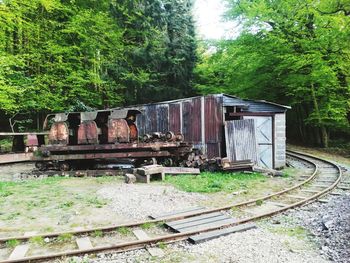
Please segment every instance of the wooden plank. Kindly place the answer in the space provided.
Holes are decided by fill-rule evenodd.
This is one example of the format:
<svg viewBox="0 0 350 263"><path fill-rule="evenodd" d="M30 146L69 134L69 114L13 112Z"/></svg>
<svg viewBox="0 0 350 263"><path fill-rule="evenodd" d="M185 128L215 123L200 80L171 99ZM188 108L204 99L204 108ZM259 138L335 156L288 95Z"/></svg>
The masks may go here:
<svg viewBox="0 0 350 263"><path fill-rule="evenodd" d="M222 215L224 215L220 212L216 212L214 213L213 213L197 216L192 217L180 220L173 221L166 224L166 225L173 226L179 225L185 223L194 222L202 219L214 217Z"/></svg>
<svg viewBox="0 0 350 263"><path fill-rule="evenodd" d="M133 234L140 240L144 240L149 239L149 237L143 230L137 229L135 230L133 230Z"/></svg>
<svg viewBox="0 0 350 263"><path fill-rule="evenodd" d="M327 203L330 202L326 199L318 199L317 201L321 203Z"/></svg>
<svg viewBox="0 0 350 263"><path fill-rule="evenodd" d="M313 184L309 186L317 187L326 188L330 186L331 185L314 184Z"/></svg>
<svg viewBox="0 0 350 263"><path fill-rule="evenodd" d="M171 212L158 215L150 215L149 217L153 219L161 219L166 217L177 216L184 216L190 214L194 212L204 211L207 209L204 207L195 207L186 209L182 210L174 211Z"/></svg>
<svg viewBox="0 0 350 263"><path fill-rule="evenodd" d="M331 195L337 195L335 196L343 195L343 193L339 192L330 192Z"/></svg>
<svg viewBox="0 0 350 263"><path fill-rule="evenodd" d="M256 228L256 224L248 223L250 224L245 224L231 227L213 231L208 232L193 236L189 237L189 241L195 244L201 243L213 239L223 236L229 235L229 234L241 232Z"/></svg>
<svg viewBox="0 0 350 263"><path fill-rule="evenodd" d="M301 190L302 192L313 193L320 193L320 191L312 190Z"/></svg>
<svg viewBox="0 0 350 263"><path fill-rule="evenodd" d="M28 231L30 232L25 232L24 235L25 237L29 236L32 236L37 234L37 231Z"/></svg>
<svg viewBox="0 0 350 263"><path fill-rule="evenodd" d="M308 197L296 195L285 195L288 197L298 199L305 199Z"/></svg>
<svg viewBox="0 0 350 263"><path fill-rule="evenodd" d="M163 257L165 254L163 250L157 247L148 247L146 248L148 252L149 252L151 256L156 257Z"/></svg>
<svg viewBox="0 0 350 263"><path fill-rule="evenodd" d="M77 238L76 241L77 244L79 249L82 250L89 249L93 248L92 244L89 238L90 237L84 237L82 238Z"/></svg>
<svg viewBox="0 0 350 263"><path fill-rule="evenodd" d="M317 180L317 182L331 183L334 183L335 180L329 180L323 179L325 180Z"/></svg>
<svg viewBox="0 0 350 263"><path fill-rule="evenodd" d="M220 220L206 224L199 225L195 226L191 226L186 228L181 228L181 232L194 231L200 231L204 230L208 228L215 227L219 227L223 226L227 224L232 224L238 221L237 220L232 218L231 218L228 219Z"/></svg>
<svg viewBox="0 0 350 263"><path fill-rule="evenodd" d="M268 201L265 203L269 204L279 207L285 207L289 205L287 204L285 204L277 202Z"/></svg>
<svg viewBox="0 0 350 263"><path fill-rule="evenodd" d="M163 170L164 173L167 174L200 174L200 170L198 168L194 168L176 167L164 167Z"/></svg>
<svg viewBox="0 0 350 263"><path fill-rule="evenodd" d="M219 216L207 218L205 218L195 221L179 224L180 225L168 226L170 227L174 230L179 232L183 232L182 229L187 228L203 225L206 225L210 223L224 220L229 219L233 219L225 215L219 215Z"/></svg>
<svg viewBox="0 0 350 263"><path fill-rule="evenodd" d="M19 259L24 258L29 249L29 245L27 244L23 245L20 245L16 246L12 252L11 253L8 259L11 260Z"/></svg>
<svg viewBox="0 0 350 263"><path fill-rule="evenodd" d="M146 247L147 251L149 252L151 256L156 257L160 257L164 256L164 254L163 250L157 247ZM137 240L146 240L150 238L147 234L147 233L140 229L138 229L133 231L134 235L139 239Z"/></svg>

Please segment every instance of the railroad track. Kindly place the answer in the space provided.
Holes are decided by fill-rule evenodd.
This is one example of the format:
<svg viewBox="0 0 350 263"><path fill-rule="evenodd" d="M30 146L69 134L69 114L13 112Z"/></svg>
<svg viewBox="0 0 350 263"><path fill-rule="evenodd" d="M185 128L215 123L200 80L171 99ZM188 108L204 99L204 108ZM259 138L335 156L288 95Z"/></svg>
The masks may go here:
<svg viewBox="0 0 350 263"><path fill-rule="evenodd" d="M342 171L336 164L319 158L314 156L289 151L288 155L307 163L313 168L308 170L304 177L303 181L291 187L278 192L247 201L217 208L201 210L184 214L176 214L155 219L125 224L121 224L75 231L40 234L31 234L23 236L17 236L6 238L1 238L0 242L4 247L4 244L14 240L21 243L18 247L28 251L30 240L36 239L49 239L48 243L55 242L62 236L74 236L78 239L83 236L90 237L98 231L107 235L118 235L118 230L124 229L138 229L145 225L154 224L163 225L185 219L191 219L197 216L209 215L220 211L231 210L234 208L239 209L240 213L247 215L233 220L221 221L226 223L208 226L199 230L195 228L177 233L173 233L165 232L166 234L160 236L148 237L139 240L123 241L101 246L92 246L90 240L88 246L82 246L78 249L53 253L44 255L35 255L34 253L18 258L11 258L0 261L0 263L23 262L42 260L106 251L120 252L142 248L149 246L157 246L158 243L170 243L185 240L190 237L198 234L245 224L266 217L268 217L311 202L332 191L338 185L342 178ZM275 202L277 198L279 202Z"/></svg>

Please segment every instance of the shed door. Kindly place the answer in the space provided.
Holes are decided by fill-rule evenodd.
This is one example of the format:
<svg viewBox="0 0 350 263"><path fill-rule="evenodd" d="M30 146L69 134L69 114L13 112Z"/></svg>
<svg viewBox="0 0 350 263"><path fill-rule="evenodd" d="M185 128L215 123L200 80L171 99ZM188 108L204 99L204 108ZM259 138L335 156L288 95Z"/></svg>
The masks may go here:
<svg viewBox="0 0 350 263"><path fill-rule="evenodd" d="M258 147L258 165L262 167L271 168L273 168L273 147L272 124L272 117L268 116L258 116L254 117L250 116L245 116L244 119L254 119L256 128L256 136Z"/></svg>
<svg viewBox="0 0 350 263"><path fill-rule="evenodd" d="M250 160L257 164L257 151L256 136L255 138L256 133L255 124L254 120L234 120L232 121L226 121L225 125L226 150L228 159L233 162L235 161Z"/></svg>

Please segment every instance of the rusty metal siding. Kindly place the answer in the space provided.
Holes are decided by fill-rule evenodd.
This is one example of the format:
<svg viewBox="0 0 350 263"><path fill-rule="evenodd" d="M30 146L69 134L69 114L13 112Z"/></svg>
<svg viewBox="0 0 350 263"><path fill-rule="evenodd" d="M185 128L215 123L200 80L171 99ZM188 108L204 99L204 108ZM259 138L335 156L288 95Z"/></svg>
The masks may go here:
<svg viewBox="0 0 350 263"><path fill-rule="evenodd" d="M208 158L221 157L221 143L223 134L222 129L223 125L222 118L222 107L221 98L216 96L206 96L204 106L205 107L204 112L205 120L205 133L206 153Z"/></svg>
<svg viewBox="0 0 350 263"><path fill-rule="evenodd" d="M181 133L181 126L180 107L180 103L172 103L174 104L169 104L169 130L174 132L177 133Z"/></svg>
<svg viewBox="0 0 350 263"><path fill-rule="evenodd" d="M182 130L185 140L192 142L195 144L200 144L201 142L201 99L200 97L198 98L194 98L190 100L184 101L182 105L183 105L182 118L183 116Z"/></svg>
<svg viewBox="0 0 350 263"><path fill-rule="evenodd" d="M145 108L145 133L148 133L157 132L157 117L158 119L157 112L157 105L146 105Z"/></svg>
<svg viewBox="0 0 350 263"><path fill-rule="evenodd" d="M227 152L227 156L230 161L251 160L257 163L258 160L257 151L256 134L255 123L253 119L248 119L246 120L241 120L227 121L225 125L226 142Z"/></svg>
<svg viewBox="0 0 350 263"><path fill-rule="evenodd" d="M169 105L167 104L159 105L157 105L157 131L160 132L165 132L169 131Z"/></svg>
<svg viewBox="0 0 350 263"><path fill-rule="evenodd" d="M141 111L142 113L138 115L137 115L136 119L136 123L138 131L138 135L141 136L145 134L146 133L145 130L145 118L146 120L144 109L142 109Z"/></svg>

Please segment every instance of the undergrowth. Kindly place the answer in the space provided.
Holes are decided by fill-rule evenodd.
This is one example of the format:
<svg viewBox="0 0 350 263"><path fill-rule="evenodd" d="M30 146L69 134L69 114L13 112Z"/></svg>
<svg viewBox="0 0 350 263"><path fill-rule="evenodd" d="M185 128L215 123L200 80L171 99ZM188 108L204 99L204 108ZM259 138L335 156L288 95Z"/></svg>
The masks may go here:
<svg viewBox="0 0 350 263"><path fill-rule="evenodd" d="M166 176L166 182L171 184L183 191L189 192L193 192L210 193L223 191L226 192L231 192L237 190L248 189L258 182L265 182L266 178L262 175L258 173L214 173L204 172L199 175L190 175Z"/></svg>

